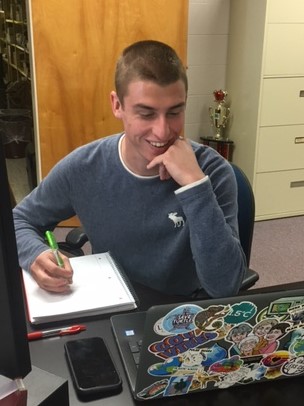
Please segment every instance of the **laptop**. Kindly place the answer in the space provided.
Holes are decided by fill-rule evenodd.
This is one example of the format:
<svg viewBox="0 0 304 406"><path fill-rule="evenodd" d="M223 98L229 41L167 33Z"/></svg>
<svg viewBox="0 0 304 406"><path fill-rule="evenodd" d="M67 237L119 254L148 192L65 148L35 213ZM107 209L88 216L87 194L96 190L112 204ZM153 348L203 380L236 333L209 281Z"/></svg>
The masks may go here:
<svg viewBox="0 0 304 406"><path fill-rule="evenodd" d="M290 378L304 374L304 289L244 295L221 299L210 299L191 302L152 306L147 312L122 313L111 317L111 324L134 399L145 400L185 395L210 390L218 390L235 386Z"/></svg>

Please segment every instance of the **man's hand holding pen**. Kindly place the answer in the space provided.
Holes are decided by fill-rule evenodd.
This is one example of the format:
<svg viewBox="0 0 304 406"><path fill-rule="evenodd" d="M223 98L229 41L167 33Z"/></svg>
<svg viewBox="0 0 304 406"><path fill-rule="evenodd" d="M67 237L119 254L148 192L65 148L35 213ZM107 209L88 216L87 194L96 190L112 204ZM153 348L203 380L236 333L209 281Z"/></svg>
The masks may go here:
<svg viewBox="0 0 304 406"><path fill-rule="evenodd" d="M69 291L71 283L72 283L73 271L70 265L69 259L65 256L61 254L64 264L64 268L58 265L53 253L50 249L40 254L33 263L31 267L31 273L33 277L36 281L40 287L46 290L59 293L64 293Z"/></svg>
<svg viewBox="0 0 304 406"><path fill-rule="evenodd" d="M58 246L53 234L47 231L46 236L50 249L40 254L33 263L31 267L31 274L41 288L50 291L60 293L65 293L69 291L72 283L73 271L70 264L69 259L58 251Z"/></svg>

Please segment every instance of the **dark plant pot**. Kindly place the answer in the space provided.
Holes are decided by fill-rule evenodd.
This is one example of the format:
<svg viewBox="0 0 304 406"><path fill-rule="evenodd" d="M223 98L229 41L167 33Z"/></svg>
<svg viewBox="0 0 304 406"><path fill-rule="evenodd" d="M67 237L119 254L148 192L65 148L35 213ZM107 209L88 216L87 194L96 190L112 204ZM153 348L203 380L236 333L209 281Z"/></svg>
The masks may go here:
<svg viewBox="0 0 304 406"><path fill-rule="evenodd" d="M28 141L24 142L16 142L14 141L4 145L5 155L5 157L9 159L24 158L26 154L25 155L26 148L28 144Z"/></svg>

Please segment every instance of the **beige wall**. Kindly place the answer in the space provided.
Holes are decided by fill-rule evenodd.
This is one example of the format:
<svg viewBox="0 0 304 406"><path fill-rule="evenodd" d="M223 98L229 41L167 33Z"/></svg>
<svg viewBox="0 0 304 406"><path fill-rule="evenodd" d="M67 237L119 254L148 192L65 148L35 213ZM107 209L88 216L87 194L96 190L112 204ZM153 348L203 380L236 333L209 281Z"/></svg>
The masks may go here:
<svg viewBox="0 0 304 406"><path fill-rule="evenodd" d="M188 44L188 65L189 93L186 120L185 134L190 138L199 141L200 136L208 136L212 135L212 131L208 113L208 107L213 103L213 91L220 88L225 89L226 60L227 52L230 0L189 0Z"/></svg>

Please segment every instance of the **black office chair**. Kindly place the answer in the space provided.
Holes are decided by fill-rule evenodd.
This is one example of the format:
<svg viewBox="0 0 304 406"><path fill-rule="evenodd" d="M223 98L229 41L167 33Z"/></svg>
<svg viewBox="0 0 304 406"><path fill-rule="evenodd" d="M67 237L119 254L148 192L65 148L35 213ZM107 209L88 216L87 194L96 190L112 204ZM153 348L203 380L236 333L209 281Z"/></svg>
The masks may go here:
<svg viewBox="0 0 304 406"><path fill-rule="evenodd" d="M240 242L246 257L247 265L247 269L241 286L241 290L246 290L253 286L259 279L259 274L250 268L250 260L255 218L255 199L251 185L246 175L237 165L230 163L234 171L236 178L238 189L238 216L239 234Z"/></svg>
<svg viewBox="0 0 304 406"><path fill-rule="evenodd" d="M241 286L241 290L246 290L253 286L259 279L259 273L249 268L253 234L255 214L255 201L254 196L250 182L244 173L239 167L232 163L231 164L235 174L238 188L238 221L240 242L246 257L247 265L246 273ZM75 256L81 256L85 254L82 249L83 245L89 240L82 227L72 229L67 235L65 242L59 242L58 244L60 249L66 253Z"/></svg>
<svg viewBox="0 0 304 406"><path fill-rule="evenodd" d="M88 243L88 238L83 228L84 227L76 227L69 231L64 242L58 242L59 249L65 254L70 257L73 256L81 256L85 255L83 250L82 248L87 241Z"/></svg>

